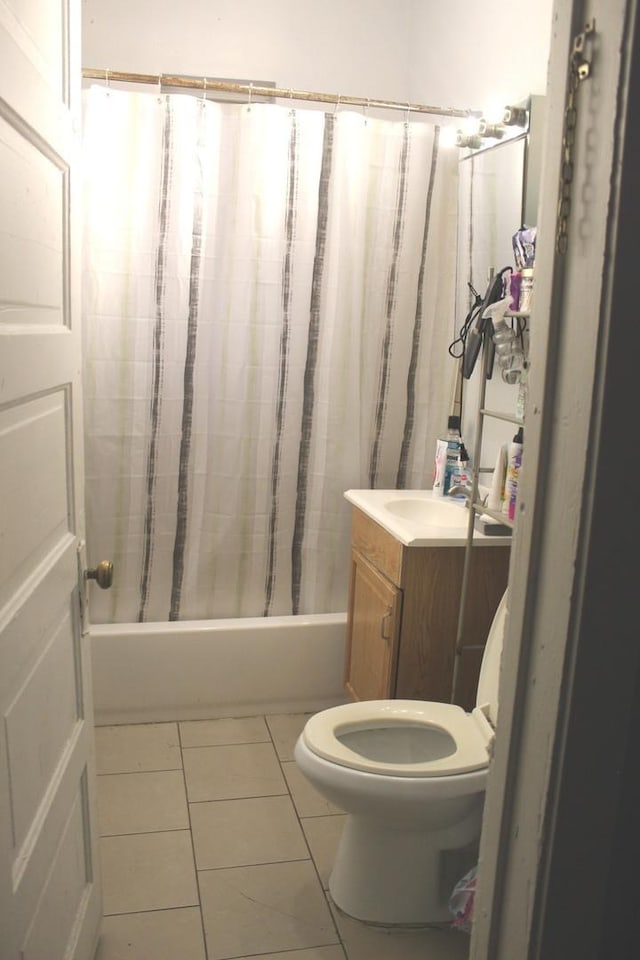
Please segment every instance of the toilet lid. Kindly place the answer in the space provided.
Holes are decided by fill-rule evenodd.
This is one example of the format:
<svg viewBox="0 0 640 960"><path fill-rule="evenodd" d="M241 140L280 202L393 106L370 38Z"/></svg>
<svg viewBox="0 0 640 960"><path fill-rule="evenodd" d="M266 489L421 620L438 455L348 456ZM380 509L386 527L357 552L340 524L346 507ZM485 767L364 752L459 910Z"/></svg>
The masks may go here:
<svg viewBox="0 0 640 960"><path fill-rule="evenodd" d="M321 711L308 720L302 734L305 743L314 754L334 763L368 772L401 777L425 777L452 776L488 767L491 732L481 709L477 707L470 715L457 705L446 703L405 700L382 700L351 703ZM395 730L402 726L427 728L443 734L442 741L448 736L450 743L447 754L430 759L390 762L364 755L357 748L357 737L345 736L346 743L340 737L376 729Z"/></svg>

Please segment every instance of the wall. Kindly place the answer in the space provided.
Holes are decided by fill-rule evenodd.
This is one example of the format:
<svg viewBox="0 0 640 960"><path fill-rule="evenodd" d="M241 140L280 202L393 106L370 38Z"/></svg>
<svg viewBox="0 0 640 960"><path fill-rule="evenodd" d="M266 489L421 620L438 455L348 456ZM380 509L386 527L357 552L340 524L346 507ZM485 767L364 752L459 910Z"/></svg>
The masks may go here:
<svg viewBox="0 0 640 960"><path fill-rule="evenodd" d="M532 93L545 94L553 0L536 0L535 5L528 0L491 0L473 3L468 0L426 0L412 0L410 15L411 28L410 49L410 88L415 100L463 108L483 109L495 102L499 105L519 100Z"/></svg>
<svg viewBox="0 0 640 960"><path fill-rule="evenodd" d="M273 81L285 87L403 100L408 98L410 76L409 49L411 0L322 0L242 0L117 0L83 0L83 65L151 73L179 73Z"/></svg>
<svg viewBox="0 0 640 960"><path fill-rule="evenodd" d="M400 100L410 99L449 106L480 108L493 99L506 101L545 91L552 0L537 0L534 13L530 0L489 0L474 4L462 0L342 0L202 0L83 0L83 65L153 73L157 72L273 80L281 86ZM526 50L522 50L522 35L526 35Z"/></svg>

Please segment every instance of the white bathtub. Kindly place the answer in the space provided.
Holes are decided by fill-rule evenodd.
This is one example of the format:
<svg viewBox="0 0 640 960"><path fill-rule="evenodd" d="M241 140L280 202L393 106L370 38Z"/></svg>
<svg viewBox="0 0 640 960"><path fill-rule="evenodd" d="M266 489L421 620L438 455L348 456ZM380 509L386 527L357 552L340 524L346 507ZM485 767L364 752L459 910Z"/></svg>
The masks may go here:
<svg viewBox="0 0 640 960"><path fill-rule="evenodd" d="M346 629L346 614L233 619L163 623L93 625L90 630L95 718L97 725L240 716L269 713L314 711L345 702L343 679Z"/></svg>

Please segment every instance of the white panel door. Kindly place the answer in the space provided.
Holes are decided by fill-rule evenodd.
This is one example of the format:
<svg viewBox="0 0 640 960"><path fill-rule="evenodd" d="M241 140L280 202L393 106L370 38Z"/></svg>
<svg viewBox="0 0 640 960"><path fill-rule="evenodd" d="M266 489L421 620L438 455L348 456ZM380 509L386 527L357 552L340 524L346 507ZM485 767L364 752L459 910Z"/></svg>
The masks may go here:
<svg viewBox="0 0 640 960"><path fill-rule="evenodd" d="M80 385L79 218L75 210L80 178L75 174L79 139L79 12L75 0L0 0L0 960L89 960L94 954L101 911L100 889L93 816L93 734L88 637L82 627L80 605L85 603L77 556L83 529L83 494Z"/></svg>

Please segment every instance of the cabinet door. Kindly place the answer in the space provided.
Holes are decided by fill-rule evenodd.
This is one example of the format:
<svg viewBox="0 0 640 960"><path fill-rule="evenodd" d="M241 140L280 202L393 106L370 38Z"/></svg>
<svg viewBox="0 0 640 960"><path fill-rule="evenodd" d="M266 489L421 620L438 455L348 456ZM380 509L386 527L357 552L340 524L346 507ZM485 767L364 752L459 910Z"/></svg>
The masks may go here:
<svg viewBox="0 0 640 960"><path fill-rule="evenodd" d="M354 550L352 556L348 621L348 636L345 687L350 697L355 700L383 699L394 695L402 596L402 591L386 579L360 554Z"/></svg>

